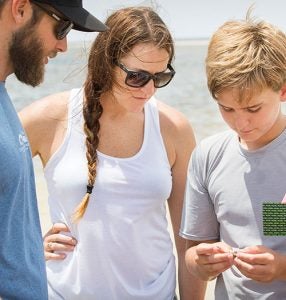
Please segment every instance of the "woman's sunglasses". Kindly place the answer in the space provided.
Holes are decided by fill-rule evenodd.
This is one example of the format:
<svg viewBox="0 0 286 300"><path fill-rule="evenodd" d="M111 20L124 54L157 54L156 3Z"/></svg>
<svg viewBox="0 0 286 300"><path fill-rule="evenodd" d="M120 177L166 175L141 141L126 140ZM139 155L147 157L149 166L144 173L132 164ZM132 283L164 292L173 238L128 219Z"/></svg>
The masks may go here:
<svg viewBox="0 0 286 300"><path fill-rule="evenodd" d="M169 71L160 72L158 73L152 74L146 71L135 71L127 69L123 64L119 63L115 63L118 67L122 69L127 74L125 80L125 84L131 87L137 88L145 86L151 79L153 80L155 89L156 88L161 88L165 86L170 83L175 74L175 71L169 63L167 67Z"/></svg>
<svg viewBox="0 0 286 300"><path fill-rule="evenodd" d="M60 17L54 12L36 2L32 2L41 9L51 17L55 19L58 23L56 27L55 28L55 35L58 40L60 40L64 39L73 27L74 26L73 22L69 20L65 20Z"/></svg>

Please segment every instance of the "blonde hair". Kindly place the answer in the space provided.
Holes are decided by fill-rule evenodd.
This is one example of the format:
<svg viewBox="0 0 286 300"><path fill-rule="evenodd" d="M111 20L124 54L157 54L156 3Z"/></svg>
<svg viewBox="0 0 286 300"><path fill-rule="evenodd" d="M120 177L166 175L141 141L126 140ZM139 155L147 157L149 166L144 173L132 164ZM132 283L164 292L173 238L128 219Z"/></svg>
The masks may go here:
<svg viewBox="0 0 286 300"><path fill-rule="evenodd" d="M100 118L103 112L102 106L100 102L100 95L111 90L113 85L116 84L114 73L114 69L117 63L125 56L137 45L143 43L151 43L160 49L165 49L169 55L169 63L172 62L174 55L174 45L172 37L166 25L155 11L149 7L129 7L117 11L110 15L105 23L109 29L108 31L99 33L91 48L88 64L88 75L84 85L85 93L85 100L83 110L84 122L84 130L86 137L86 154L88 165L88 174L87 191L74 213L73 218L75 222L79 221L85 213L96 178L97 154L97 149L99 142Z"/></svg>
<svg viewBox="0 0 286 300"><path fill-rule="evenodd" d="M237 89L239 96L238 102L247 97L251 97L252 93L260 91L264 88L270 88L276 92L285 84L286 78L286 36L280 29L264 21L256 21L250 17L250 12L247 12L246 20L236 21L237 20L225 22L213 35L208 46L208 51L206 59L206 70L208 87L214 99L217 99L217 95L224 89Z"/></svg>

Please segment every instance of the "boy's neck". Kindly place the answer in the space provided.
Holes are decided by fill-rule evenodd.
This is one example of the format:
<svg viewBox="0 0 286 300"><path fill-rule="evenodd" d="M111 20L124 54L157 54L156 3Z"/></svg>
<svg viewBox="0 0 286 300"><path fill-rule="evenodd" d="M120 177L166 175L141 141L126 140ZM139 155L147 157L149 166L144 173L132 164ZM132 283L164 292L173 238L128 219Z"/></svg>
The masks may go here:
<svg viewBox="0 0 286 300"><path fill-rule="evenodd" d="M281 113L281 115L277 121L275 123L269 132L257 140L248 142L249 141L242 140L239 136L239 142L244 149L249 150L256 150L261 148L272 142L274 140L279 136L280 136L282 132L286 129L286 116Z"/></svg>

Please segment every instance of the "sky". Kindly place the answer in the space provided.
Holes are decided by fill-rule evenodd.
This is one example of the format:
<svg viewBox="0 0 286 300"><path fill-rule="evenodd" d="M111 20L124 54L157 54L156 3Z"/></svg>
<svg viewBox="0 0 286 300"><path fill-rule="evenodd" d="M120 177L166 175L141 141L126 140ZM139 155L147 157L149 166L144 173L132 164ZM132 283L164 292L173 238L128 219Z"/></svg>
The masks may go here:
<svg viewBox="0 0 286 300"><path fill-rule="evenodd" d="M281 28L282 30L286 30L285 9L285 0L258 0L254 1L248 0L83 0L84 7L94 14L94 15L103 22L113 10L128 6L147 5L152 6L168 26L173 35L176 40L185 39L208 39L215 30L224 22L230 19L243 19L248 9L253 3L254 7L252 15L257 18L266 20ZM73 30L69 36L69 40L75 40L80 41L91 40L97 35L93 33L80 33Z"/></svg>

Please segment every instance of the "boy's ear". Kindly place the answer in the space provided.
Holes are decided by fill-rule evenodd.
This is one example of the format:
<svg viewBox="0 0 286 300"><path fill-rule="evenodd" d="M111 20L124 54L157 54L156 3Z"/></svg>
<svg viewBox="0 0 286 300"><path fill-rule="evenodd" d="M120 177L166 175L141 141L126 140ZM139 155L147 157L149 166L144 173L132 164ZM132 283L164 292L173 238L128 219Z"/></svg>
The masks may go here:
<svg viewBox="0 0 286 300"><path fill-rule="evenodd" d="M280 99L282 102L286 102L286 84L284 84L280 90Z"/></svg>

